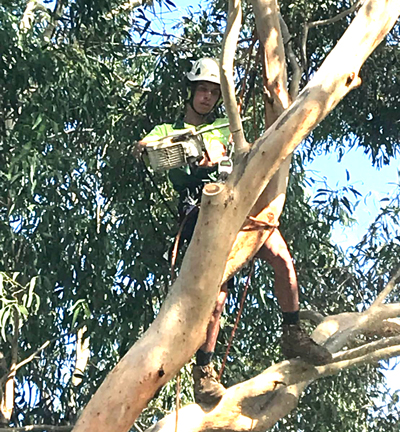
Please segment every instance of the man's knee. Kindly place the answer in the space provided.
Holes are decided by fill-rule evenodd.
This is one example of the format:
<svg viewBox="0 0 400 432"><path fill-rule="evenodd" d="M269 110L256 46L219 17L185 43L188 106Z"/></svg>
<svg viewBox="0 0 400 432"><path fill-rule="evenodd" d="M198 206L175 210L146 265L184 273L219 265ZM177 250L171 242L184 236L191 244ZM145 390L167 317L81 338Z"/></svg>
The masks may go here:
<svg viewBox="0 0 400 432"><path fill-rule="evenodd" d="M292 259L287 247L285 243L283 244L273 245L273 247L268 247L264 244L257 255L257 257L262 259L266 261L274 268L278 267L279 268L288 268L293 267Z"/></svg>

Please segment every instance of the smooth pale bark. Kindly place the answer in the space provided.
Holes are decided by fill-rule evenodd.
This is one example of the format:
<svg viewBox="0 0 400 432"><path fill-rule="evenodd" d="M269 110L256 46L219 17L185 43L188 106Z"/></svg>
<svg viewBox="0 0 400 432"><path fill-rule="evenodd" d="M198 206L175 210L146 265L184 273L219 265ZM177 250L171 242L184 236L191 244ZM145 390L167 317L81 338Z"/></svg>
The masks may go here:
<svg viewBox="0 0 400 432"><path fill-rule="evenodd" d="M281 33L278 6L276 0L252 0L258 36L263 48L263 55L264 85L266 94L264 98L265 104L265 129L269 128L290 104L290 99L287 88L287 80L286 63L283 40ZM282 164L264 190L249 213L255 220L245 225L238 234L227 261L223 281L227 280L231 277L253 258L271 233L271 228L267 226L278 227L279 219L284 205L291 161L289 156Z"/></svg>
<svg viewBox="0 0 400 432"><path fill-rule="evenodd" d="M236 159L240 158L242 154L249 150L249 145L245 139L241 121L236 100L233 72L234 61L236 48L241 26L242 13L240 0L229 0L228 8L227 27L223 41L220 69L221 73L221 90L225 107L229 120L229 127L235 146Z"/></svg>
<svg viewBox="0 0 400 432"><path fill-rule="evenodd" d="M173 377L188 360L205 339L205 330L218 293L226 262L237 233L260 195L272 177L286 159L309 133L336 105L350 90L359 84L358 72L364 61L394 25L400 13L400 2L396 0L371 0L366 2L349 28L313 79L296 100L255 144L234 171L226 185L207 185L204 190L199 217L192 241L185 256L179 277L174 284L158 316L147 332L130 350L108 376L91 400L79 419L73 431L120 432L128 431L142 410L160 387Z"/></svg>
<svg viewBox="0 0 400 432"><path fill-rule="evenodd" d="M383 338L352 349L340 352L334 355L332 364L316 367L299 360L285 361L270 367L261 374L247 381L231 387L213 410L208 411L196 404L189 405L179 410L178 432L197 432L214 431L225 432L264 431L272 427L275 423L294 409L302 392L308 385L316 380L358 365L373 364L380 360L400 355L400 326L395 319L397 325L393 328L393 318L400 314L400 304L389 304L370 309L362 313L346 313L326 318L314 332L312 337L319 338L322 344L332 338L331 345L351 347L354 343L354 335L363 334L372 337L383 336ZM172 413L145 432L175 432L176 413ZM382 334L381 329L390 326L389 338L388 333ZM343 340L343 334L347 334L347 340Z"/></svg>

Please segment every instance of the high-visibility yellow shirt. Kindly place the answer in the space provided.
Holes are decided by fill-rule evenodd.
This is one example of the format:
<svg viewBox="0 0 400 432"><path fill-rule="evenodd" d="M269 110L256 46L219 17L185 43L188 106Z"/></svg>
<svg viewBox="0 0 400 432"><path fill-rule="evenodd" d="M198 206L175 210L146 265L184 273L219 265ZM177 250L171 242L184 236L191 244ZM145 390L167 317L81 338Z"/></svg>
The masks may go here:
<svg viewBox="0 0 400 432"><path fill-rule="evenodd" d="M194 174L188 165L178 168L171 169L168 174L169 177L175 190L179 192L189 187L197 185L206 179L212 181L216 181L215 169L198 169ZM228 152L229 150L229 142L230 132L228 126L221 128L206 132L202 135L206 148L212 148L213 142L218 141L218 144L222 144ZM182 122L178 122L174 124L169 124L167 123L156 126L144 139L145 140L150 137L163 138L170 135L173 135L176 131L184 129L192 128L195 126ZM228 119L216 119L213 123L203 125L196 127L197 132L203 127L217 127L222 125L228 123Z"/></svg>

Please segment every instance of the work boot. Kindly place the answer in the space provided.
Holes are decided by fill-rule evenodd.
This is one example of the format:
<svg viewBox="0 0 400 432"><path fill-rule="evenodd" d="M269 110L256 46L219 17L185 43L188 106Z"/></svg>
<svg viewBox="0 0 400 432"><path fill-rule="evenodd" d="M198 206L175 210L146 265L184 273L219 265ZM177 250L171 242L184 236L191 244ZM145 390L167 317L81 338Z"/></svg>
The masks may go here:
<svg viewBox="0 0 400 432"><path fill-rule="evenodd" d="M301 327L299 323L295 324L284 324L282 328L283 332L281 342L282 352L286 358L290 359L298 357L316 366L323 365L332 361L332 355L327 349L322 346L317 344Z"/></svg>
<svg viewBox="0 0 400 432"><path fill-rule="evenodd" d="M209 405L216 406L224 394L226 390L224 386L217 381L217 374L214 369L212 363L204 366L200 366L196 365L193 367L194 389L194 396L196 403Z"/></svg>

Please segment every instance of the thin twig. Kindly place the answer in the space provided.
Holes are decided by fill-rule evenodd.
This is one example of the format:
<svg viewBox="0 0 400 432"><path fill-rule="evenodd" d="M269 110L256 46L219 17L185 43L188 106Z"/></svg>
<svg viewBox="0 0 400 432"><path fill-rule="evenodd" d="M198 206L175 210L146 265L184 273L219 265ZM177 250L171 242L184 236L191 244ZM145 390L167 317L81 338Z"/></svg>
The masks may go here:
<svg viewBox="0 0 400 432"><path fill-rule="evenodd" d="M328 25L336 22L347 16L355 11L360 7L361 7L365 0L357 0L350 8L340 13L334 17L328 19L316 21L308 23L309 28L318 27L316 26L324 25Z"/></svg>
<svg viewBox="0 0 400 432"><path fill-rule="evenodd" d="M150 4L153 2L150 0L130 0L126 2L113 9L104 16L105 20L109 20L113 18L123 12L128 13L132 12L134 8L138 7L144 4Z"/></svg>
<svg viewBox="0 0 400 432"><path fill-rule="evenodd" d="M281 27L284 44L286 48L286 51L292 71L293 75L292 74L292 79L289 86L289 94L293 102L297 98L299 91L299 87L301 76L301 68L300 68L293 50L291 42L290 43L291 37L288 28L281 14L279 14L280 23Z"/></svg>
<svg viewBox="0 0 400 432"><path fill-rule="evenodd" d="M334 17L328 19L311 22L306 22L304 25L302 38L300 50L301 50L301 54L303 71L307 71L307 56L306 47L308 35L309 28L314 28L321 25L328 25L336 22L347 16L355 11L360 7L361 7L365 0L357 0L350 8L340 13Z"/></svg>
<svg viewBox="0 0 400 432"><path fill-rule="evenodd" d="M175 428L175 432L178 432L178 423L179 415L178 415L180 407L180 370L177 375L176 382L176 409Z"/></svg>
<svg viewBox="0 0 400 432"><path fill-rule="evenodd" d="M44 343L31 355L16 365L15 370L17 370L34 359L37 355L52 343L58 340L75 333L84 326L87 324L83 323L81 325L65 334L60 335L54 338L49 340Z"/></svg>

